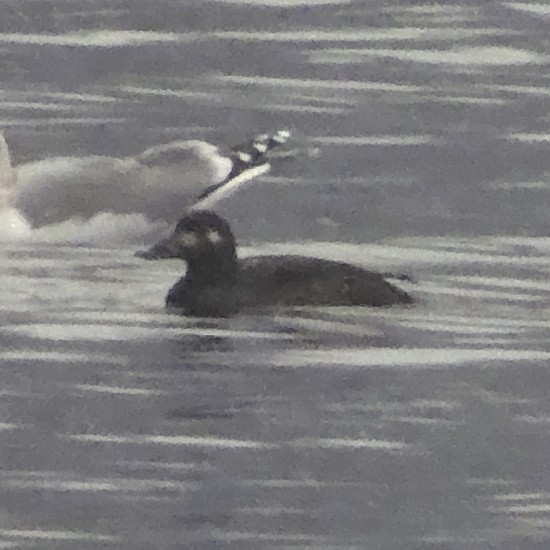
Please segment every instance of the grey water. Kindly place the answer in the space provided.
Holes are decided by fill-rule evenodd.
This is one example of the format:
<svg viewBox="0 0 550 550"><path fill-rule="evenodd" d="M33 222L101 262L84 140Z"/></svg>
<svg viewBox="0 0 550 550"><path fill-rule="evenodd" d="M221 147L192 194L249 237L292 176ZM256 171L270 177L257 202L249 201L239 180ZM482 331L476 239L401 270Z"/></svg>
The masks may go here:
<svg viewBox="0 0 550 550"><path fill-rule="evenodd" d="M288 159L218 207L233 227L245 253L300 253L350 261L373 269L410 274L414 282L397 282L418 299L416 305L399 308L295 308L241 315L225 320L183 318L163 312L164 293L184 270L177 261L147 263L132 257L148 233L130 219L124 229L109 212L91 224L71 223L34 230L24 239L0 242L0 548L149 548L480 549L547 549L550 540L549 403L550 241L548 234L550 108L550 10L545 3L468 0L446 2L242 0L220 1L126 0L3 0L0 4L0 122L16 164L56 155L133 154L157 142L190 138L231 145L258 132L289 127L300 142L319 149L319 156Z"/></svg>

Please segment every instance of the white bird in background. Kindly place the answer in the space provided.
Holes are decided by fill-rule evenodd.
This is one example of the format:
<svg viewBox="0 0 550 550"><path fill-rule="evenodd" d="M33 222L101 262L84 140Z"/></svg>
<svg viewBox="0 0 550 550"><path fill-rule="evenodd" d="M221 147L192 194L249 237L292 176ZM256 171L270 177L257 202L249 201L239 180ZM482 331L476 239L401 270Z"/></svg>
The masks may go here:
<svg viewBox="0 0 550 550"><path fill-rule="evenodd" d="M11 158L8 146L3 134L0 133L0 205L4 205L15 183L16 177L15 172L11 164Z"/></svg>
<svg viewBox="0 0 550 550"><path fill-rule="evenodd" d="M49 158L12 167L9 150L4 138L0 133L0 208L15 209L34 227L58 223L74 217L88 219L101 212L126 213L140 213L152 220L176 221L186 209L199 202L198 206L233 191L244 182L268 171L271 149L287 142L291 135L287 130L281 130L271 135L261 135L242 145L234 147L224 156L215 145L199 140L178 141L154 146L135 156L122 158L99 156Z"/></svg>

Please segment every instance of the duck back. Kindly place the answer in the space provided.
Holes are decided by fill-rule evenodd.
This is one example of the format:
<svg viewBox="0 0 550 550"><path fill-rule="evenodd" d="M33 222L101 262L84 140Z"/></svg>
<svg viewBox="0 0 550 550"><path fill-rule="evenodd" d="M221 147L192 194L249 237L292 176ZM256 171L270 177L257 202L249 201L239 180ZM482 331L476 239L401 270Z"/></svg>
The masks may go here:
<svg viewBox="0 0 550 550"><path fill-rule="evenodd" d="M385 306L412 303L412 298L404 291L385 280L383 275L346 263L302 256L259 256L247 258L241 261L238 286L239 302L243 306L256 304L267 305L293 305L338 306L354 305Z"/></svg>

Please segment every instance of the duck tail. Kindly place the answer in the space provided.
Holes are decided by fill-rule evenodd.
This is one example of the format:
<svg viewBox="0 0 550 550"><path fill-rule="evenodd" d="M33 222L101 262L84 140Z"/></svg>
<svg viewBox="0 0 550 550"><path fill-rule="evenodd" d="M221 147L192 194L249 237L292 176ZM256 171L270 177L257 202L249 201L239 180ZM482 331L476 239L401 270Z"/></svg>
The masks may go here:
<svg viewBox="0 0 550 550"><path fill-rule="evenodd" d="M415 300L408 292L393 284L392 282L386 281L392 289L397 299L396 303L406 304L410 304L415 302ZM388 272L382 273L383 279L390 279L410 282L414 283L418 282L414 278L408 275L404 274L399 274Z"/></svg>
<svg viewBox="0 0 550 550"><path fill-rule="evenodd" d="M410 304L415 303L415 299L407 292L403 290L396 287L395 286L399 299L399 303L404 304Z"/></svg>
<svg viewBox="0 0 550 550"><path fill-rule="evenodd" d="M11 163L11 158L8 145L2 132L0 132L0 206L6 206L8 203L8 198L13 187L14 187L16 178L14 170Z"/></svg>
<svg viewBox="0 0 550 550"><path fill-rule="evenodd" d="M412 282L410 283L415 283L418 281L412 277L408 275L399 273L386 272L381 275L385 278L398 280Z"/></svg>

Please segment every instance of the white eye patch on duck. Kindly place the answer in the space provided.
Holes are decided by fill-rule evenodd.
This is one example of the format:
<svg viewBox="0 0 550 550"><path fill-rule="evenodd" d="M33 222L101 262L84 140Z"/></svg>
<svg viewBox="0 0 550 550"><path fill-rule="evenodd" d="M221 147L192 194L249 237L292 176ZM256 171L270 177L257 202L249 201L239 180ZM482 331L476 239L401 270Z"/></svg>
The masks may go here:
<svg viewBox="0 0 550 550"><path fill-rule="evenodd" d="M198 243L198 237L196 233L192 231L183 231L178 236L178 242L185 247L195 247Z"/></svg>
<svg viewBox="0 0 550 550"><path fill-rule="evenodd" d="M211 229L207 231L206 236L209 242L210 242L215 245L219 243L223 240L223 238L220 233L216 230L215 229Z"/></svg>
<svg viewBox="0 0 550 550"><path fill-rule="evenodd" d="M179 234L178 239L181 245L187 248L191 248L196 246L199 242L199 235L193 231L184 231ZM213 229L209 229L203 234L207 241L214 245L219 244L223 239L222 235L217 230Z"/></svg>

